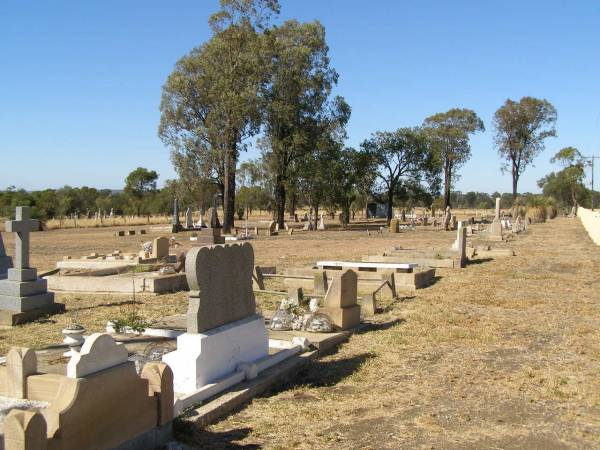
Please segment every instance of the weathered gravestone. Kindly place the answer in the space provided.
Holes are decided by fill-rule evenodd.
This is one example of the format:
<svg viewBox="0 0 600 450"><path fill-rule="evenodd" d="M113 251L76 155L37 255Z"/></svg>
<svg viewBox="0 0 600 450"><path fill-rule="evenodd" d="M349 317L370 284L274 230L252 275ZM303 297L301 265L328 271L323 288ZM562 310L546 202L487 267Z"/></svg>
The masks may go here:
<svg viewBox="0 0 600 450"><path fill-rule="evenodd" d="M317 228L319 230L325 230L326 228L326 226L324 220L324 216L322 212L321 211L319 222Z"/></svg>
<svg viewBox="0 0 600 450"><path fill-rule="evenodd" d="M187 332L177 338L177 350L163 356L163 360L173 369L175 392L189 394L218 379L233 373L240 364L253 363L268 356L268 336L263 317L256 314L255 299L253 289L254 252L250 243L241 244L219 245L191 248L186 257L186 276L190 290L187 317Z"/></svg>
<svg viewBox="0 0 600 450"><path fill-rule="evenodd" d="M8 269L13 268L13 265L11 257L7 256L4 245L1 232L0 235L0 280L6 277Z"/></svg>
<svg viewBox="0 0 600 450"><path fill-rule="evenodd" d="M502 237L502 224L500 218L500 203L501 199L499 196L496 200L495 216L493 221L490 226L489 231L490 229L490 235Z"/></svg>
<svg viewBox="0 0 600 450"><path fill-rule="evenodd" d="M168 258L169 254L169 242L168 238L162 236L154 239L152 247L151 258L161 259Z"/></svg>
<svg viewBox="0 0 600 450"><path fill-rule="evenodd" d="M174 200L174 204L172 220L172 232L174 233L178 233L181 229L181 225L179 217L179 205L178 200L176 197Z"/></svg>
<svg viewBox="0 0 600 450"><path fill-rule="evenodd" d="M278 234L278 230L277 223L274 221L270 221L267 230L267 236L273 236Z"/></svg>
<svg viewBox="0 0 600 450"><path fill-rule="evenodd" d="M192 211L191 208L187 208L185 215L186 221L186 229L190 229L194 228L193 217Z"/></svg>
<svg viewBox="0 0 600 450"><path fill-rule="evenodd" d="M352 328L360 324L360 313L361 309L357 302L357 273L350 269L346 269L340 276L334 278L327 291L324 301L324 312L331 317L333 325L338 329L345 330Z"/></svg>
<svg viewBox="0 0 600 450"><path fill-rule="evenodd" d="M196 242L203 245L210 244L223 244L225 240L221 233L222 228L217 214L217 210L214 206L208 209L208 223L206 227L199 234Z"/></svg>
<svg viewBox="0 0 600 450"><path fill-rule="evenodd" d="M16 220L5 222L5 231L15 233L15 239L14 268L9 268L7 272L7 279L0 280L0 325L11 326L33 320L40 316L65 310L63 305L54 302L54 293L47 292L47 280L38 278L36 269L29 266L29 232L39 230L39 221L30 219L29 207L18 207L16 209Z"/></svg>

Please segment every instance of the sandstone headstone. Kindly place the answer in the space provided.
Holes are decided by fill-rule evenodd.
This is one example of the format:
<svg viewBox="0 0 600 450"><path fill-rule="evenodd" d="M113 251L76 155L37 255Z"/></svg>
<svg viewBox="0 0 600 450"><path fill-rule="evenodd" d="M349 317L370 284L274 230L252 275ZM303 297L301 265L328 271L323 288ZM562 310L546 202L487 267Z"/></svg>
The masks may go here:
<svg viewBox="0 0 600 450"><path fill-rule="evenodd" d="M324 220L324 216L322 212L321 211L319 222L317 228L319 230L325 230L326 228L326 226Z"/></svg>
<svg viewBox="0 0 600 450"><path fill-rule="evenodd" d="M502 224L500 218L500 206L501 198L497 196L496 200L495 217L489 228L489 233L493 236L497 236L502 237L503 234L502 229Z"/></svg>
<svg viewBox="0 0 600 450"><path fill-rule="evenodd" d="M95 333L86 338L81 350L73 355L67 365L67 377L72 378L81 378L124 363L128 362L128 353L126 348L122 345L117 344L113 338L109 335L104 333Z"/></svg>
<svg viewBox="0 0 600 450"><path fill-rule="evenodd" d="M273 220L269 222L269 225L267 229L267 236L275 236L277 233L278 228L277 223Z"/></svg>
<svg viewBox="0 0 600 450"><path fill-rule="evenodd" d="M331 317L333 325L342 330L350 329L360 324L360 307L357 303L357 276L354 271L347 269L339 276L334 278L328 290L324 300L324 307L325 313Z"/></svg>
<svg viewBox="0 0 600 450"><path fill-rule="evenodd" d="M27 398L27 377L37 372L37 358L34 350L26 348L12 347L8 353L6 359L6 396L19 399Z"/></svg>
<svg viewBox="0 0 600 450"><path fill-rule="evenodd" d="M399 231L399 220L397 219L392 219L391 218L389 227L390 233L398 233Z"/></svg>
<svg viewBox="0 0 600 450"><path fill-rule="evenodd" d="M328 288L328 284L327 273L324 271L317 271L314 275L314 294L326 295Z"/></svg>
<svg viewBox="0 0 600 450"><path fill-rule="evenodd" d="M7 450L47 450L47 427L46 422L41 413L34 411L26 411L15 409L7 415L4 425L4 444L3 448Z"/></svg>
<svg viewBox="0 0 600 450"><path fill-rule="evenodd" d="M167 258L169 255L169 242L168 238L162 236L154 239L152 246L151 258L159 259Z"/></svg>

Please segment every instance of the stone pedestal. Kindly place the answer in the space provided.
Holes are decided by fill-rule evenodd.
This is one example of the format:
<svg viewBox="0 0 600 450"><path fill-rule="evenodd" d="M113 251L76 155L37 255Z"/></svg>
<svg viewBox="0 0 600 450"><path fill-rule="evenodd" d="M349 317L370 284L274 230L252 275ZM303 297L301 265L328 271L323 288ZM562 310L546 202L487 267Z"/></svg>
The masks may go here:
<svg viewBox="0 0 600 450"><path fill-rule="evenodd" d="M0 326L13 326L22 323L34 320L42 315L51 314L64 311L64 305L60 304L54 303L54 293L47 291L47 281L44 279L38 279L36 269L8 269L8 278L0 281Z"/></svg>
<svg viewBox="0 0 600 450"><path fill-rule="evenodd" d="M0 279L6 278L8 269L12 268L13 266L12 258L6 255L5 248L3 242L1 232L0 235Z"/></svg>
<svg viewBox="0 0 600 450"><path fill-rule="evenodd" d="M253 363L264 358L268 357L268 333L262 317L258 315L253 315L237 321L226 324L202 333L186 333L177 337L177 350L163 355L163 361L169 365L173 372L175 393L190 394L206 385L234 372L239 365L245 363Z"/></svg>
<svg viewBox="0 0 600 450"><path fill-rule="evenodd" d="M495 219L491 224L489 229L490 231L490 235L495 236L502 236L502 225L500 220L499 219Z"/></svg>

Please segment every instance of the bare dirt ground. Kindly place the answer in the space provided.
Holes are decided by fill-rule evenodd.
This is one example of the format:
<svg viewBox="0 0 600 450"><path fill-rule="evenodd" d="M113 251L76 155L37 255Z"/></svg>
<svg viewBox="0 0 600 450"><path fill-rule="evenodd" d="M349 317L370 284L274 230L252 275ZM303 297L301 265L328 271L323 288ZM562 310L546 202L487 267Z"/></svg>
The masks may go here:
<svg viewBox="0 0 600 450"><path fill-rule="evenodd" d="M600 448L600 296L597 289L600 270L600 253L577 221L562 218L536 226L510 243L518 256L479 261L462 270L438 270L439 281L404 301L389 306L367 330L355 335L336 352L319 359L296 376L293 383L269 391L240 411L203 430L187 429L181 436L198 448L461 448L533 448L546 449ZM410 248L450 245L455 233L418 230L395 235L367 236L365 231L332 231L263 237L253 241L257 264L284 267L312 263L318 259L349 259L377 253L397 244ZM90 295L59 295L58 300L67 303L68 312L40 322L0 331L0 351L4 353L11 345L44 346L61 341L60 331L74 313L89 331L103 331L106 321L134 307L148 319L186 311L185 293L156 296L138 296L133 306L130 296ZM50 269L64 255L80 256L91 252L136 251L141 239L137 237L115 238L113 229L52 230L32 235L32 263L41 269ZM12 251L12 236L3 235L8 252Z"/></svg>

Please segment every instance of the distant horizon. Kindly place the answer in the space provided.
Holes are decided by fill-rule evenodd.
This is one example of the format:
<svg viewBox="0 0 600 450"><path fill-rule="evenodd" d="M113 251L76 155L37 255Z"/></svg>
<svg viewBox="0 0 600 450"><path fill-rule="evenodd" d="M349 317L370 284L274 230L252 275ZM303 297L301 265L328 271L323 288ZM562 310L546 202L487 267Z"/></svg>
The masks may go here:
<svg viewBox="0 0 600 450"><path fill-rule="evenodd" d="M281 0L281 21L293 18L303 21L320 20L326 28L331 60L340 77L335 93L344 96L352 108L346 145L356 147L373 132L420 124L427 116L456 107L473 109L482 119L487 131L471 137L472 157L458 173L454 190L464 192L510 192L511 174L500 174L500 160L493 146L492 116L507 98L517 100L526 95L548 99L558 109L557 138L546 140L546 149L522 175L518 191L540 193L536 181L559 168L548 161L562 147L575 146L585 155L600 154L600 86L597 81L600 61L594 57L600 44L600 3L588 1L566 4L560 1L504 2L501 6L467 1L402 3L390 0L350 5L342 0L296 2ZM161 87L178 59L211 37L206 19L218 9L218 0L202 1L176 0L167 4L143 4L110 0L98 4L67 1L0 4L0 37L6 46L5 60L10 70L0 71L0 136L0 190L13 185L30 191L69 186L121 186L129 172L140 166L159 172L159 185L177 177L169 160L170 153L157 136ZM242 161L260 155L255 147L240 155Z"/></svg>

